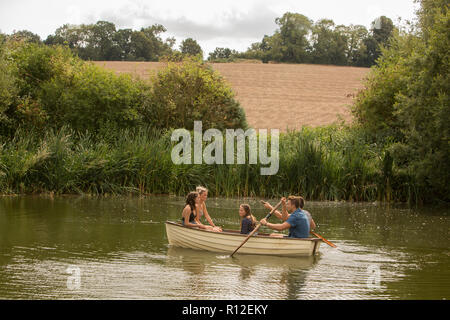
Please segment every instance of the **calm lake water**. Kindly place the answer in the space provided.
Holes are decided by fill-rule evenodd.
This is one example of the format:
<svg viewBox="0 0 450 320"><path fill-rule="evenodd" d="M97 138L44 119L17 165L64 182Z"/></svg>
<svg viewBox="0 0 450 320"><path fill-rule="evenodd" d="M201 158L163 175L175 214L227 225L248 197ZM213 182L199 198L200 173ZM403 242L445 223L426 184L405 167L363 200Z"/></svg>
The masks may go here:
<svg viewBox="0 0 450 320"><path fill-rule="evenodd" d="M0 299L446 299L450 298L450 261L449 234L450 226L449 209L411 208L404 206L338 203L308 202L306 206L318 225L317 232L337 245L336 250L323 243L317 256L309 258L291 258L243 255L237 254L233 259L224 254L169 247L165 231L164 220L179 220L184 202L184 198L170 197L121 198L51 197L0 197ZM239 229L238 205L244 202L249 203L258 219L267 213L256 199L221 199L209 198L207 202L209 212L217 224L229 229Z"/></svg>

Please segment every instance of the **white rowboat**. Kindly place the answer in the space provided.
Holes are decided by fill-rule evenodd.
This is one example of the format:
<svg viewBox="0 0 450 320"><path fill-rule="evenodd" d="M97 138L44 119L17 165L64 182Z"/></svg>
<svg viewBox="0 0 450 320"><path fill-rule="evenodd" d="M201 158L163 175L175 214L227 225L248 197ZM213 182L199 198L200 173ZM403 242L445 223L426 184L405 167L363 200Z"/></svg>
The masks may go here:
<svg viewBox="0 0 450 320"><path fill-rule="evenodd" d="M165 224L169 245L177 247L188 248L215 252L232 253L245 239L248 235L243 235L234 230L223 230L223 232L215 232L194 228L186 227L179 223L167 221ZM275 238L268 235L259 233L258 235L252 237L239 249L238 254L272 255L281 256L312 256L318 252L322 240L318 238L307 238L303 239L291 238Z"/></svg>

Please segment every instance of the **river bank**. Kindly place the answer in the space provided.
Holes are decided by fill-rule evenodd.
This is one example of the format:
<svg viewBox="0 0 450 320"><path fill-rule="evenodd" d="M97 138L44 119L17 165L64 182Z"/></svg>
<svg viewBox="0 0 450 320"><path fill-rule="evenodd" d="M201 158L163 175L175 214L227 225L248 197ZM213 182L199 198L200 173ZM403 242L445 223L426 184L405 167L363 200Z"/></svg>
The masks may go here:
<svg viewBox="0 0 450 320"><path fill-rule="evenodd" d="M117 195L162 194L185 195L199 185L205 185L209 190L211 196L236 197L258 196L263 197L277 197L289 194L302 194L306 199L322 201L376 201L420 203L420 189L409 174L396 168L385 151L386 146L374 144L365 144L353 130L331 126L319 128L305 128L301 130L280 134L279 145L279 171L274 175L260 175L262 164L249 164L247 151L245 164L202 164L176 165L171 158L171 152L175 143L171 141L171 131L158 131L150 129L120 130L103 135L95 135L77 133L67 128L42 134L18 131L12 139L2 139L0 149L0 194L110 194Z"/></svg>

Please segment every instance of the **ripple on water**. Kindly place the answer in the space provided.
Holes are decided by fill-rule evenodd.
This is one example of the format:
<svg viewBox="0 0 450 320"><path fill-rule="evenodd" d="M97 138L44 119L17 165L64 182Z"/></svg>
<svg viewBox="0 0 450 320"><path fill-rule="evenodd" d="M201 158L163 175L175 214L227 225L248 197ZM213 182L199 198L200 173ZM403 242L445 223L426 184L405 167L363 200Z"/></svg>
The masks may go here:
<svg viewBox="0 0 450 320"><path fill-rule="evenodd" d="M442 240L448 232L448 217L436 223L432 218L399 211L388 212L371 205L341 205L325 203L313 204L313 213L325 235L338 245L337 250L322 244L319 255L309 258L292 258L238 255L232 258L223 254L168 247L163 221L178 218L185 199L169 200L158 198L154 200L80 200L69 203L69 210L64 202L51 206L44 204L40 210L35 210L36 200L24 205L34 209L30 216L11 210L10 219L1 220L0 231L10 242L0 249L0 298L15 299L273 299L370 299L435 298L450 297L448 267L450 252ZM236 208L243 199L223 200L210 199L208 208L225 228L238 228L239 224ZM80 289L70 290L66 283L71 275L67 267L75 267L80 269ZM421 237L432 225L439 229L430 241ZM262 216L263 210L255 209L256 214ZM256 201L251 206L257 208Z"/></svg>

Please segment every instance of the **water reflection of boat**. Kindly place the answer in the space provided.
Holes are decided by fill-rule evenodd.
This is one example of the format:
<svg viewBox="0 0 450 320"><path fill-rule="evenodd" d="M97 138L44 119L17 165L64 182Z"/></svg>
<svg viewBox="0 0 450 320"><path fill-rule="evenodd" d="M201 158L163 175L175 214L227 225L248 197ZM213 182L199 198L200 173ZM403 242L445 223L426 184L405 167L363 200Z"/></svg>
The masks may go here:
<svg viewBox="0 0 450 320"><path fill-rule="evenodd" d="M195 274L199 274L203 273L205 269L205 265L207 265L212 261L208 261L213 257L207 257L199 256L193 253L200 252L198 251L191 252L194 250L173 247L169 247L167 253L169 260L167 260L171 265L182 266L183 269L191 273Z"/></svg>
<svg viewBox="0 0 450 320"><path fill-rule="evenodd" d="M167 237L170 245L179 247L210 251L215 252L232 253L244 240L246 236L239 233L239 231L229 230L224 230L220 233L192 228L182 226L181 224L167 221L166 226ZM321 240L317 238L298 239L290 238L275 238L271 237L267 234L259 234L256 236L251 237L237 253L238 254L266 255L285 256L312 256L318 252L320 246Z"/></svg>
<svg viewBox="0 0 450 320"><path fill-rule="evenodd" d="M228 274L233 270L237 270L233 267L239 267L239 280L247 280L262 272L266 274L278 275L280 284L287 285L289 292L298 292L302 286L303 281L300 281L318 261L320 259L320 255L301 257L261 256L263 255L237 255L232 258L228 255L206 251L202 251L193 249L176 247L170 246L167 252L167 265L179 267L191 274L200 275L213 266L217 272L220 269ZM292 298L295 294L288 294L288 298ZM218 270L216 266L221 266Z"/></svg>
<svg viewBox="0 0 450 320"><path fill-rule="evenodd" d="M244 255L236 256L232 258L227 255L205 251L201 251L189 248L173 247L169 247L167 253L168 257L177 261L182 260L190 265L215 265L227 263L236 264L244 268L261 267L276 268L283 267L283 269L287 268L300 269L308 269L314 265L320 258L319 254L315 256L299 257L266 256L258 255Z"/></svg>
<svg viewBox="0 0 450 320"><path fill-rule="evenodd" d="M235 257L234 261L238 264L243 267L251 267L256 265L274 268L281 266L287 268L304 269L308 269L314 265L318 261L319 257L318 255L314 256L297 257L293 256L273 256L251 255L241 255Z"/></svg>

